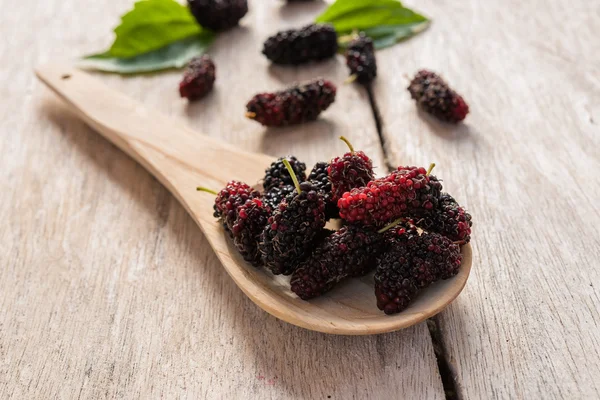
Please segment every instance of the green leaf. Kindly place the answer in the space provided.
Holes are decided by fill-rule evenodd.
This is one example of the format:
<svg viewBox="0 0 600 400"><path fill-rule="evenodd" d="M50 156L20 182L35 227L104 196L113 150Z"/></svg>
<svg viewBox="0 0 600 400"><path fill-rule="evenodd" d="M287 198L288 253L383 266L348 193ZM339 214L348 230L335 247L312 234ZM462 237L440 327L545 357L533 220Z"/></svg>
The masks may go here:
<svg viewBox="0 0 600 400"><path fill-rule="evenodd" d="M78 66L84 69L88 69L125 74L131 74L158 71L173 68L180 68L186 65L191 58L203 54L214 40L214 34L205 30L202 34L175 42L160 49L134 57L125 59L111 56L109 52L102 53L88 56L78 62Z"/></svg>
<svg viewBox="0 0 600 400"><path fill-rule="evenodd" d="M401 40L406 39L425 29L429 26L429 20L422 15L410 9L404 7L399 1L393 0L337 0L317 18L317 22L333 24L339 35L348 35L353 31L363 31L368 35L373 38L375 46L379 48L390 46Z"/></svg>
<svg viewBox="0 0 600 400"><path fill-rule="evenodd" d="M199 34L202 29L186 7L173 0L143 0L135 3L134 8L121 17L121 24L114 30L116 37L114 42L108 52L111 56L121 58L129 58L160 49L173 42Z"/></svg>

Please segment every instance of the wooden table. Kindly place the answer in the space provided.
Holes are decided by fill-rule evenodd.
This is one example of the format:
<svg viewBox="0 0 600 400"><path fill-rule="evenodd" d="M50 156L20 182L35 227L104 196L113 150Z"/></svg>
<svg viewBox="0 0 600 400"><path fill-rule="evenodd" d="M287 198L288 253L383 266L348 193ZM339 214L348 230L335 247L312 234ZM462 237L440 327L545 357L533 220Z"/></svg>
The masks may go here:
<svg viewBox="0 0 600 400"><path fill-rule="evenodd" d="M228 278L199 230L174 198L146 171L63 109L59 100L34 79L32 67L46 61L71 59L109 45L109 31L132 0L101 2L27 0L17 8L3 1L0 91L0 151L2 155L0 213L0 399L128 398L377 399L445 399L444 382L464 399L600 399L600 79L600 11L597 2L582 0L565 2L533 0L496 2L406 1L434 19L432 27L418 37L377 53L380 72L375 89L384 122L386 148L391 164L427 165L434 160L446 188L474 214L474 271L463 294L431 322L433 339L426 323L395 333L366 337L340 337L311 332L283 323L254 306ZM292 153L311 164L345 151L337 136L344 134L373 158L381 174L387 170L364 90L355 85L341 85L347 74L342 58L301 69L272 67L259 53L263 39L274 31L308 22L325 6L321 3L289 6L274 0L255 0L241 27L220 36L210 51L217 63L218 79L214 93L191 106L177 97L178 72L125 78L98 74L103 81L154 108L184 121L198 131L250 150L276 155ZM243 117L244 103L255 93L320 75L339 83L338 102L318 121L301 127L269 131ZM440 71L469 101L472 112L463 126L444 126L417 112L407 93L405 76L422 67Z"/></svg>

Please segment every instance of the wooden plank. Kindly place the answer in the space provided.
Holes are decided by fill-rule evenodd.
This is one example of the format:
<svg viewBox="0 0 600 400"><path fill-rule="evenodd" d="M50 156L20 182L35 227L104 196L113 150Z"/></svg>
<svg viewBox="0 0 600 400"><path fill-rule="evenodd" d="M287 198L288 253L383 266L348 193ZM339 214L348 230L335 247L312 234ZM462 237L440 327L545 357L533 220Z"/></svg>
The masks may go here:
<svg viewBox="0 0 600 400"><path fill-rule="evenodd" d="M466 399L600 398L599 284L600 222L600 178L596 172L600 166L600 107L599 54L597 4L581 0L564 3L536 1L476 2L428 1L407 1L434 19L431 29L416 38L378 54L380 74L376 89L386 126L386 133L395 163L425 165L435 160L437 175L444 178L444 187L472 212L474 220L474 257L471 279L460 298L438 317L447 356ZM415 109L402 74L413 74L423 66L442 73L466 98L472 109L464 125L453 127L438 123Z"/></svg>
<svg viewBox="0 0 600 400"><path fill-rule="evenodd" d="M170 194L134 162L68 113L56 98L36 82L30 67L43 62L77 56L108 45L107 32L131 2L124 0L103 5L71 1L23 2L1 26L7 38L0 52L4 67L0 92L6 100L0 111L0 152L4 155L0 178L4 188L0 205L0 304L0 398L315 398L417 398L440 399L444 396L426 326L422 324L397 333L369 337L329 336L293 327L266 314L250 302L227 276L195 224ZM263 39L278 29L309 21L323 4L288 7L278 2L255 2L242 27L220 37L212 50L219 71L216 89L207 99L189 106L176 96L179 73L126 78L98 75L108 84L168 114L179 117L200 132L234 143L246 149L276 155L291 152L310 163L339 154L345 147L336 138L344 133L382 165L381 155L364 93L353 86L339 86L338 100L320 121L302 127L270 132L242 117L245 103L256 91L278 89L293 81L323 75L341 84L347 73L341 59L302 69L271 68L259 53ZM22 30L23 21L34 21L36 30Z"/></svg>

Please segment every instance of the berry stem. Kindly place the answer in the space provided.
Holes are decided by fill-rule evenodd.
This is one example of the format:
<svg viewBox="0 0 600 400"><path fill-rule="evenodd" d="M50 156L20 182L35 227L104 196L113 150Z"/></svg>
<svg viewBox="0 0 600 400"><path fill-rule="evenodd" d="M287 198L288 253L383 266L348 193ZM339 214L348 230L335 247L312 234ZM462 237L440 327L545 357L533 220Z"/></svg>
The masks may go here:
<svg viewBox="0 0 600 400"><path fill-rule="evenodd" d="M389 224L378 230L378 233L383 233L399 224L400 223L406 221L406 218L402 217L400 217Z"/></svg>
<svg viewBox="0 0 600 400"><path fill-rule="evenodd" d="M351 74L344 82L345 84L349 84L355 82L358 77L358 75L356 74Z"/></svg>
<svg viewBox="0 0 600 400"><path fill-rule="evenodd" d="M353 147L349 140L343 136L339 136L341 137L339 139L345 142L349 148L351 153L353 153L355 152Z"/></svg>
<svg viewBox="0 0 600 400"><path fill-rule="evenodd" d="M250 119L254 119L255 118L257 114L253 112L247 112L246 111L245 116Z"/></svg>
<svg viewBox="0 0 600 400"><path fill-rule="evenodd" d="M299 195L300 192L301 194L301 190L299 182L293 169L291 165L287 159L283 159L282 161L289 173L293 181L295 187Z"/></svg>
<svg viewBox="0 0 600 400"><path fill-rule="evenodd" d="M197 191L201 191L209 193L214 195L218 195L219 194L215 191L204 187L197 187L196 189Z"/></svg>
<svg viewBox="0 0 600 400"><path fill-rule="evenodd" d="M435 163L431 163L427 171L426 176L429 176L432 171L434 168L436 164Z"/></svg>

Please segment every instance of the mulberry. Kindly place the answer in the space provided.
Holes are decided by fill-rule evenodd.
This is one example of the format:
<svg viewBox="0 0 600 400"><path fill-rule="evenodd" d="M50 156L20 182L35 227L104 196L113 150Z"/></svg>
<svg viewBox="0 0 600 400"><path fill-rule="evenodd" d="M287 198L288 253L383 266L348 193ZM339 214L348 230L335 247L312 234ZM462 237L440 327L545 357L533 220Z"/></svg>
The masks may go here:
<svg viewBox="0 0 600 400"><path fill-rule="evenodd" d="M312 61L317 61L333 57L336 53L338 49L337 34L332 25L326 24L311 24L297 30L290 30L279 32L275 35L270 37L265 41L262 52L268 59L277 64L287 64L296 65Z"/></svg>
<svg viewBox="0 0 600 400"><path fill-rule="evenodd" d="M261 255L258 249L258 244L260 236L266 225L271 212L270 208L266 205L258 198L253 198L248 200L236 209L236 218L231 228L231 232L233 237L235 246L245 260L257 267L261 266Z"/></svg>
<svg viewBox="0 0 600 400"><path fill-rule="evenodd" d="M295 180L296 190L283 201L270 217L267 225L261 235L261 241L259 246L264 264L275 274L289 275L295 270L299 263L308 256L313 245L313 241L325 225L324 211L325 207L322 195L318 192L312 184L308 182L299 183ZM286 166L292 175L293 171L288 161L284 160Z"/></svg>
<svg viewBox="0 0 600 400"><path fill-rule="evenodd" d="M377 68L374 48L372 39L361 33L358 37L351 41L348 46L346 52L346 63L350 71L351 77L355 77L358 82L362 84L368 84L374 80L377 74Z"/></svg>
<svg viewBox="0 0 600 400"><path fill-rule="evenodd" d="M294 185L280 185L282 186L272 188L265 192L262 199L272 210L278 209L279 205L285 198L293 193L295 189Z"/></svg>
<svg viewBox="0 0 600 400"><path fill-rule="evenodd" d="M421 218L417 220L416 225L427 231L439 233L454 241L458 241L466 243L470 242L471 229L472 225L472 220L471 216L464 208L460 206L452 196L446 193L442 193L440 197L438 207L428 212L423 213Z"/></svg>
<svg viewBox="0 0 600 400"><path fill-rule="evenodd" d="M236 26L241 18L248 12L248 7L247 0L188 0L188 5L191 12L199 24L212 30L219 31L225 30Z"/></svg>
<svg viewBox="0 0 600 400"><path fill-rule="evenodd" d="M287 185L292 185L294 184L293 180L283 162L284 159L287 159L291 166L299 182L302 182L306 180L306 164L300 161L294 155L287 155L289 156L279 158L268 167L265 171L265 175L263 181L263 186L266 192L270 190L270 189Z"/></svg>
<svg viewBox="0 0 600 400"><path fill-rule="evenodd" d="M425 210L434 210L438 205L439 199L442 188L441 182L434 176L428 174L433 167L433 163L428 172L424 168L410 167L402 167L385 177L371 181L365 187L353 189L349 192L344 193L337 203L340 210L340 217L348 222L359 222L366 225L380 226L396 218L410 216L417 213L421 213Z"/></svg>
<svg viewBox="0 0 600 400"><path fill-rule="evenodd" d="M247 200L255 198L260 198L260 193L245 183L237 181L230 181L219 193L202 187L198 187L197 190L207 192L216 195L214 207L214 217L221 220L228 231L230 231L236 219L236 215L237 207L243 205Z"/></svg>
<svg viewBox="0 0 600 400"><path fill-rule="evenodd" d="M187 98L190 100L195 100L203 97L212 90L215 79L215 65L208 55L203 55L203 56L193 58L188 64L184 72L182 80L179 85L180 96Z"/></svg>
<svg viewBox="0 0 600 400"><path fill-rule="evenodd" d="M462 97L449 87L447 83L439 76L433 72L425 70L421 70L416 75L411 82L408 88L412 98L416 100L417 104L426 112L443 121L453 123L457 123L463 120L469 112L469 107Z"/></svg>
<svg viewBox="0 0 600 400"><path fill-rule="evenodd" d="M350 143L343 135L340 139L344 141L348 146L350 150L341 157L338 157L332 160L328 169L328 175L332 185L332 198L336 202L347 192L355 188L360 188L365 186L374 179L374 175L372 161L367 157L365 153L361 151L355 151Z"/></svg>
<svg viewBox="0 0 600 400"><path fill-rule="evenodd" d="M339 282L347 277L362 276L374 269L376 256L381 250L383 243L383 236L374 231L354 225L343 227L328 237L319 245L308 259L302 263L294 272L291 279L291 290L301 298L307 300L323 294L328 291Z"/></svg>
<svg viewBox="0 0 600 400"><path fill-rule="evenodd" d="M325 203L325 216L327 220L334 218L339 218L339 210L337 207L337 201L334 201L332 195L332 186L328 174L329 163L325 162L317 162L309 174L308 179L313 185L323 196Z"/></svg>
<svg viewBox="0 0 600 400"><path fill-rule="evenodd" d="M245 116L260 123L265 126L282 126L298 124L314 120L335 101L336 91L335 85L327 80L320 79L315 81L294 86L283 91L272 93L263 93L255 95L246 105L247 111Z"/></svg>

